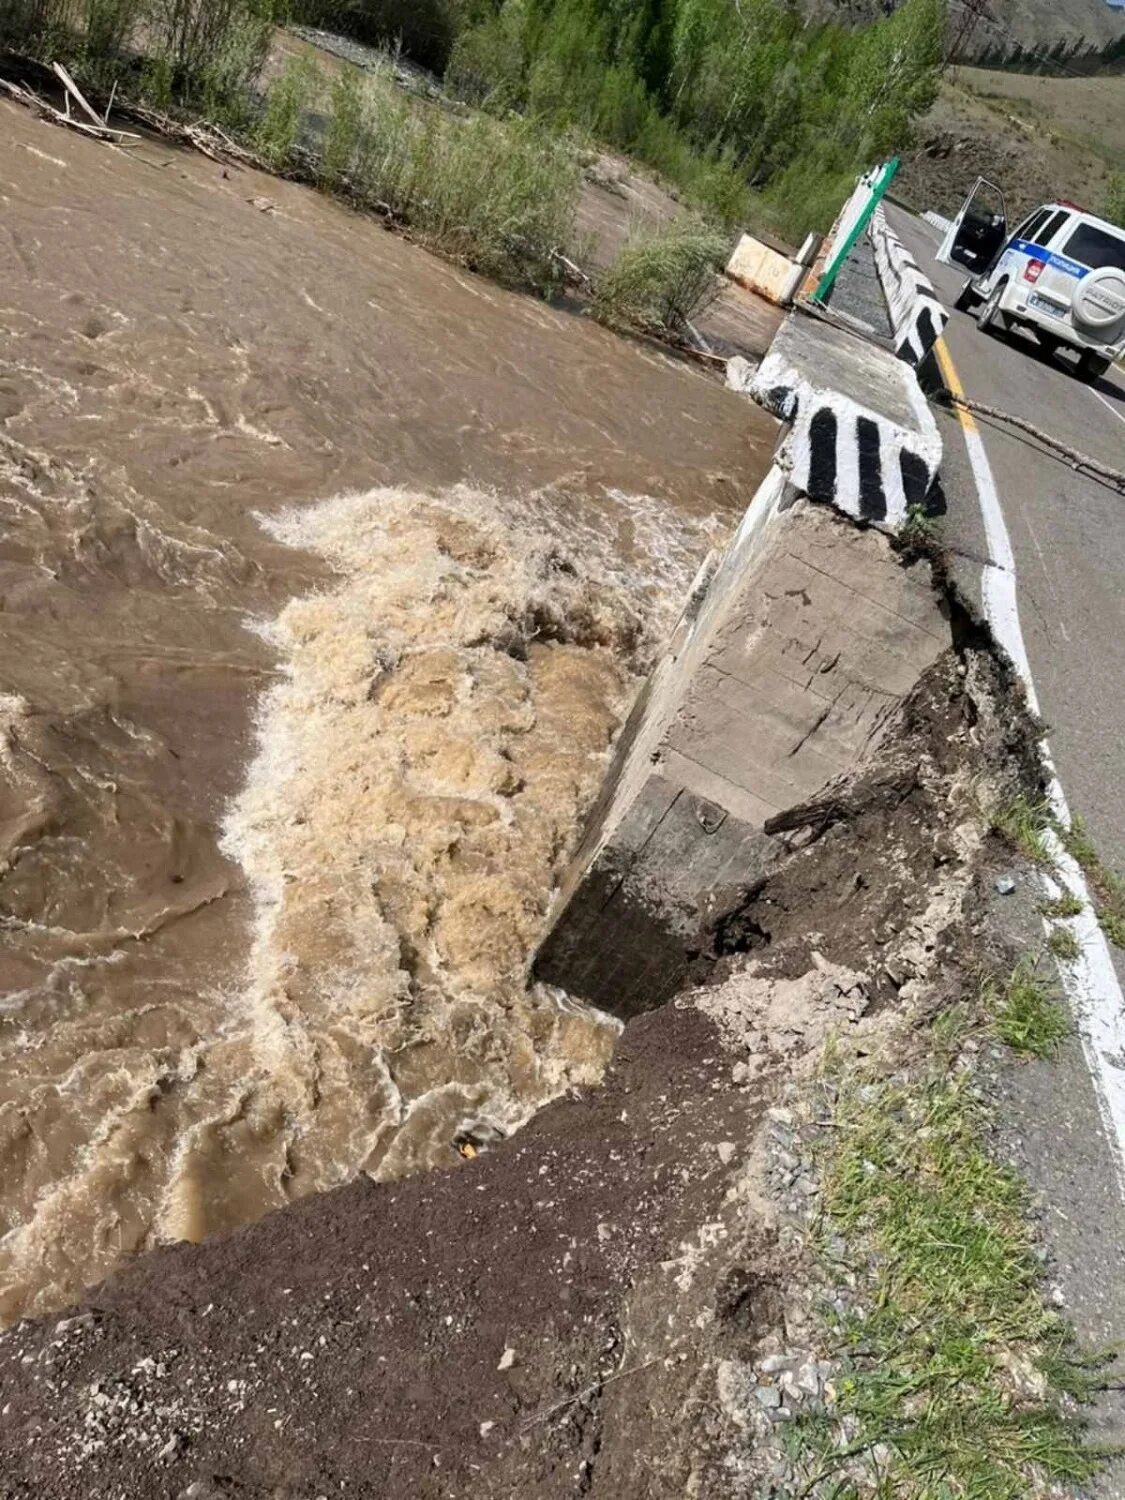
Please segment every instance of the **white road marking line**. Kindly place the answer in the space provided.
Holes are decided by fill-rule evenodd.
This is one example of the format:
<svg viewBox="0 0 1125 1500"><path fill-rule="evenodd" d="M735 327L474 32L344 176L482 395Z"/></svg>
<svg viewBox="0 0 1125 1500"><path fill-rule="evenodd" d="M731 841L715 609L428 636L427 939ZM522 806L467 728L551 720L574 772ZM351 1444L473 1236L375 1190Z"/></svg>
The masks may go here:
<svg viewBox="0 0 1125 1500"><path fill-rule="evenodd" d="M1090 393L1096 397L1118 420L1125 422L1125 414L1120 411L1105 397L1098 391L1091 389Z"/></svg>
<svg viewBox="0 0 1125 1500"><path fill-rule="evenodd" d="M1052 829L1044 839L1062 887L1082 903L1081 914L1065 922L1079 942L1079 955L1073 962L1059 962L1060 976L1074 1014L1105 1130L1113 1148L1119 1193L1125 1201L1125 1000L1084 874ZM958 413L977 492L990 561L982 569L982 596L986 617L994 635L1021 675L1032 711L1038 715L1039 707L1018 615L1016 570L1011 543L991 468L976 423L962 407ZM1070 827L1070 814L1046 739L1040 745L1049 778L1047 796L1056 818L1063 827ZM944 377L954 394L964 393L944 340L939 340L936 349ZM1060 883L1044 877L1050 895L1061 894Z"/></svg>

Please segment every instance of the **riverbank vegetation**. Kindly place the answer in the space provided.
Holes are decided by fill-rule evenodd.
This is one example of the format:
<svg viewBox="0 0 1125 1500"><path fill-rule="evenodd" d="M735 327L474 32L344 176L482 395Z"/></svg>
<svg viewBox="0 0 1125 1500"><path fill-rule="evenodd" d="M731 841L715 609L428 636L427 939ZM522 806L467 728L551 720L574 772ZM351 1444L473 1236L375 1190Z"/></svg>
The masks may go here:
<svg viewBox="0 0 1125 1500"><path fill-rule="evenodd" d="M728 226L755 217L796 238L812 227L827 228L855 173L907 143L912 121L935 97L946 0L906 0L887 17L862 28L807 23L796 9L773 0L481 0L8 0L0 20L0 47L47 60L63 59L88 86L143 98L163 109L183 108L237 127L272 112L271 132L283 124L291 98L264 102L258 83L276 25L295 19L389 46L444 76L446 93L495 119L533 122L539 136L604 141L660 171L709 221ZM526 126L512 123L513 139L526 141ZM447 147L455 135L432 132Z"/></svg>

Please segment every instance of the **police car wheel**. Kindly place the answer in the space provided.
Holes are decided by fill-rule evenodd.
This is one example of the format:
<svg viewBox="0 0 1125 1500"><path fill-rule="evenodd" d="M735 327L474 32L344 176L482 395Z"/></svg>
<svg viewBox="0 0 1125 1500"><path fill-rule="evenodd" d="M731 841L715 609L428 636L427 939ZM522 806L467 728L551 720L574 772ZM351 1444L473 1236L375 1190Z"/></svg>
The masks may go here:
<svg viewBox="0 0 1125 1500"><path fill-rule="evenodd" d="M1082 380L1089 383L1094 381L1106 374L1110 366L1110 359L1086 351L1080 357L1077 368L1078 377Z"/></svg>
<svg viewBox="0 0 1125 1500"><path fill-rule="evenodd" d="M954 304L956 310L964 312L970 312L979 300L979 296L975 293L973 280L969 279L964 284L959 292Z"/></svg>
<svg viewBox="0 0 1125 1500"><path fill-rule="evenodd" d="M1000 322L999 305L1003 291L1003 287L998 287L989 296L977 316L977 324L979 329L984 332L993 332L997 330Z"/></svg>

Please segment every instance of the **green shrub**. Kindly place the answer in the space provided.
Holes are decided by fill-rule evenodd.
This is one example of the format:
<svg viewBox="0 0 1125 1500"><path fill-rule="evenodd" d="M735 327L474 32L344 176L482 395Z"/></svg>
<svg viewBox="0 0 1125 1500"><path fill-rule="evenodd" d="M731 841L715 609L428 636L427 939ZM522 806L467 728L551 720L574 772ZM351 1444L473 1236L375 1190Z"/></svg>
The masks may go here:
<svg viewBox="0 0 1125 1500"><path fill-rule="evenodd" d="M759 217L784 240L798 246L810 231L828 233L841 206L854 186L854 170L851 164L841 166L815 159L798 159L778 174L759 197Z"/></svg>
<svg viewBox="0 0 1125 1500"><path fill-rule="evenodd" d="M200 105L210 114L241 113L245 111L246 97L261 71L276 21L275 0L145 0L146 47L151 60L159 60L170 80L169 92L175 100Z"/></svg>
<svg viewBox="0 0 1125 1500"><path fill-rule="evenodd" d="M302 121L311 104L316 86L315 68L309 56L303 53L290 59L280 77L272 84L267 95L265 108L256 130L256 144L264 159L276 169L282 169L291 164L300 133Z"/></svg>
<svg viewBox="0 0 1125 1500"><path fill-rule="evenodd" d="M661 232L629 241L595 286L593 315L609 326L662 334L684 335L693 316L701 312L718 293L720 285L716 272L726 259L727 244L720 236L695 223L678 223Z"/></svg>
<svg viewBox="0 0 1125 1500"><path fill-rule="evenodd" d="M83 51L84 73L103 84L117 77L146 12L146 0L86 0L83 21Z"/></svg>
<svg viewBox="0 0 1125 1500"><path fill-rule="evenodd" d="M338 73L332 85L329 115L321 156L321 177L326 184L336 186L347 180L359 147L363 120L363 96L359 75L351 69L344 68Z"/></svg>
<svg viewBox="0 0 1125 1500"><path fill-rule="evenodd" d="M521 33L511 14L505 9L462 32L455 43L445 75L446 86L455 96L475 105L487 107L496 112L522 107L526 101L526 56Z"/></svg>
<svg viewBox="0 0 1125 1500"><path fill-rule="evenodd" d="M524 117L501 121L485 114L466 120L432 109L417 109L384 77L374 77L363 91L352 178L358 196L391 212L430 243L474 268L502 281L547 293L560 283L555 253L571 240L581 179L576 153L565 142Z"/></svg>

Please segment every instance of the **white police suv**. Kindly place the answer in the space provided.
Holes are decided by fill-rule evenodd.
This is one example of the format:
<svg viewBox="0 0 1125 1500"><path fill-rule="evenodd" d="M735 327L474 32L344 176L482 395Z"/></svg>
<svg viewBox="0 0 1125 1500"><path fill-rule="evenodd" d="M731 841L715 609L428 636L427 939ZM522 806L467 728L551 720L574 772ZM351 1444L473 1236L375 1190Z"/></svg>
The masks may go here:
<svg viewBox="0 0 1125 1500"><path fill-rule="evenodd" d="M1027 326L1050 354L1063 347L1078 353L1077 374L1088 381L1098 378L1125 350L1125 230L1062 200L1034 210L1010 236L1007 231L1002 196L981 179L950 227L936 258L961 265L976 272L962 287L955 306L966 312L978 306L977 323L983 331Z"/></svg>

